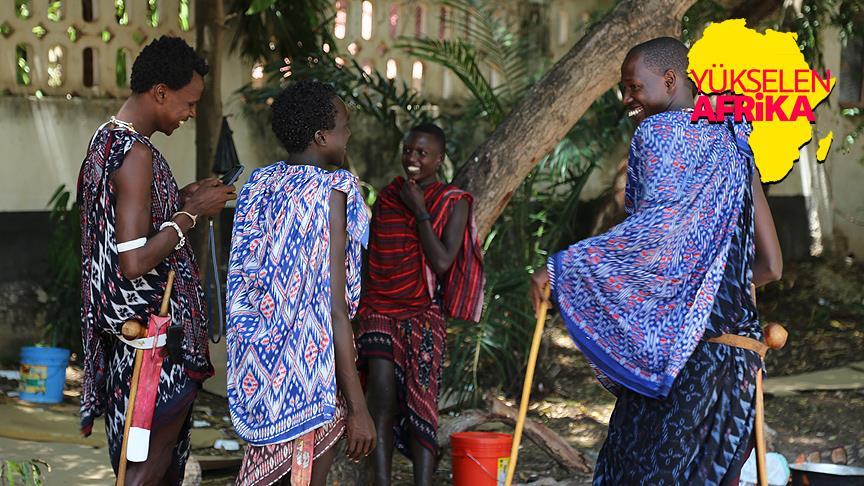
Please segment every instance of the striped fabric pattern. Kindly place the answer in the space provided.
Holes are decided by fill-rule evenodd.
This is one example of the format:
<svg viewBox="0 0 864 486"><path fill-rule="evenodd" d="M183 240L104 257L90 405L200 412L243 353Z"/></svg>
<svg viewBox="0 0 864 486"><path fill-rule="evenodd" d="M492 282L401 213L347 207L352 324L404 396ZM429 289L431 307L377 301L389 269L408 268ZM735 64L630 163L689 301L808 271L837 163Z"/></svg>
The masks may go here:
<svg viewBox="0 0 864 486"><path fill-rule="evenodd" d="M382 190L374 208L368 260L368 280L365 284L365 293L361 305L395 319L407 319L427 309L437 297L441 297L442 309L448 317L475 322L479 320L482 308L485 279L481 252L471 210L461 249L449 271L444 276L436 276L427 263L417 231L415 216L400 199L399 194L405 179L398 177ZM465 199L473 208L473 196L451 185L435 182L423 189L427 208L434 231L440 238L456 202Z"/></svg>

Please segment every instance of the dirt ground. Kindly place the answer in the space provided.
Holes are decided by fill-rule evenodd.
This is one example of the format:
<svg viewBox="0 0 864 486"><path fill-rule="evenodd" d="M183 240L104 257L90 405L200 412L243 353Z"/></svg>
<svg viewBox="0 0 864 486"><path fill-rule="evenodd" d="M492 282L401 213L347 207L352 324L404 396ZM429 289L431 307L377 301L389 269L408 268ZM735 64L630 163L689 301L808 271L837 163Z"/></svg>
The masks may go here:
<svg viewBox="0 0 864 486"><path fill-rule="evenodd" d="M779 322L786 327L790 335L787 346L781 351L772 351L766 361L767 376L784 376L842 366L864 359L864 265L832 260L810 260L805 262L787 263L782 280L757 292L762 323ZM593 463L605 437L608 420L614 405L614 397L598 384L583 357L577 350L559 322L550 322L546 330L545 362L540 373L547 394L536 392L528 416L542 422L564 438ZM848 465L864 466L864 389L824 392L808 392L787 396L766 398L766 423L776 432L772 446L791 462L807 456L829 462L831 451L841 447L846 451ZM575 485L590 484L590 474L569 474L533 443L524 440L516 480L523 483L549 478ZM394 464L394 485L411 484L411 464L397 454ZM448 485L451 481L449 452L443 456L435 480ZM205 476L208 485L227 484L232 478L228 471L223 476ZM510 427L500 424L488 424L481 429L510 432Z"/></svg>
<svg viewBox="0 0 864 486"><path fill-rule="evenodd" d="M766 362L768 378L844 366L864 358L864 266L837 261L814 260L785 266L784 279L758 292L762 322L781 322L790 332L786 349L770 353ZM559 322L548 323L538 377L542 390L533 392L529 417L541 422L556 432L593 463L605 437L608 421L615 399L598 384L583 357L577 350ZM831 451L843 447L848 465L864 466L864 389L797 393L789 396L766 397L766 423L774 430L773 447L791 462L805 458L830 462ZM560 467L536 445L525 439L519 461L517 482L528 483L549 478L575 485L590 484L590 474L572 474ZM203 392L196 404L193 418L206 421L224 437L233 436L225 399ZM203 484L210 486L232 484L238 470L234 467L205 471ZM411 464L397 453L394 462L393 485L411 485ZM345 460L338 460L330 477L332 484L348 484L353 472ZM451 463L448 449L443 456L436 474L436 483L451 484ZM237 453L228 453L201 446L192 452L198 456L237 457ZM511 432L511 427L491 422L481 429ZM514 407L513 397L497 396Z"/></svg>

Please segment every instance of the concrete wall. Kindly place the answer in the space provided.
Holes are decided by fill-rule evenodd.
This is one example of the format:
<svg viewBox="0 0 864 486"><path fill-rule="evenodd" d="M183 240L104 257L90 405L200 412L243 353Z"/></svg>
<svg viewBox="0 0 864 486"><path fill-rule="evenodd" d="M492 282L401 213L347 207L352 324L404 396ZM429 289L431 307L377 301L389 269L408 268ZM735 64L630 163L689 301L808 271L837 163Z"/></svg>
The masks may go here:
<svg viewBox="0 0 864 486"><path fill-rule="evenodd" d="M864 192L860 189L864 179L864 139L850 146L844 144L845 137L854 130L856 121L842 115L837 100L837 88L835 92L817 108L814 128L813 141L801 151L801 158L796 164L789 176L779 183L772 185L769 191L769 199L778 201L777 208L773 207L778 226L788 226L788 220L795 217L797 228L783 228L786 232L809 232L811 253L826 251L841 255L853 254L860 258L864 257ZM822 44L825 66L835 78L841 74L841 47L839 33L834 27L822 31ZM826 160L822 163L817 162L815 157L818 140L826 135L833 130L834 142ZM806 216L805 222L799 220L802 210Z"/></svg>
<svg viewBox="0 0 864 486"><path fill-rule="evenodd" d="M93 131L120 107L121 100L54 97L20 97L0 95L0 166L4 171L0 181L0 254L4 255L0 278L0 339L6 344L0 348L0 361L4 360L3 352L18 353L11 339L35 342L44 295L39 286L45 275L45 240L48 236L46 204L59 184L74 188L80 164ZM823 243L824 248L864 256L864 199L860 186L864 180L864 142L858 142L849 152L841 150L842 140L853 127L850 121L841 117L837 106L825 104L818 109L817 138L834 130L835 144L825 164L815 163L815 144L805 150L805 155L787 179L771 187L769 195L787 255L806 255ZM250 79L251 65L226 53L222 79L224 111L229 114L239 155L247 169L239 183L243 183L253 169L277 160L285 154L271 134L266 116L246 116L236 90ZM352 122L353 137L348 154L359 173L376 173L373 183L378 187L399 170L397 160L375 137L368 122L357 116ZM164 153L181 185L194 180L194 124L193 120L170 137L154 134L153 141ZM558 42L557 28L573 29L572 39L577 39L586 21L582 7L574 10L573 3L555 0L549 5L547 13L553 18L568 9L570 18L566 23L550 22L551 56L556 58L566 52L566 45ZM840 72L840 47L836 32L827 30L823 40L826 66L835 74ZM611 184L614 168L597 171L584 193L585 198L596 196ZM433 77L441 74L429 69L426 75ZM436 88L435 81L430 80L429 89ZM596 6L609 3L598 0ZM0 40L0 47L9 47Z"/></svg>
<svg viewBox="0 0 864 486"><path fill-rule="evenodd" d="M0 225L0 251L3 256L0 260L0 344L0 363L10 363L18 360L19 348L23 345L31 345L41 340L41 327L44 323L44 306L48 297L39 285L46 277L46 267L47 241L41 235L46 235L49 222L46 213L21 212L1 213L2 221Z"/></svg>
<svg viewBox="0 0 864 486"><path fill-rule="evenodd" d="M0 211L43 211L55 189L61 184L75 188L79 169L90 139L96 128L103 123L118 110L122 102L117 100L95 100L55 98L25 98L4 96L0 100L0 138L4 146L0 154L0 164L7 176L0 178ZM194 122L185 125L170 138L160 134L154 135L152 140L171 163L176 178L182 183L191 181L194 175Z"/></svg>
<svg viewBox="0 0 864 486"><path fill-rule="evenodd" d="M92 135L97 128L119 109L124 100L0 95L0 169L4 170L0 182L0 254L4 255L0 269L0 343L0 363L16 362L19 346L40 342L46 296L42 286L47 275L47 241L50 235L47 203L61 183L74 192L81 163ZM272 134L267 114L247 114L236 91L250 79L252 65L226 52L222 77L223 112L228 115L239 157L247 167L237 184L241 187L253 170L283 158L285 153ZM353 137L348 151L353 168L362 174L377 173L374 183L379 186L397 172L399 166L395 154L376 139L372 123L356 115L352 121ZM166 157L180 186L195 180L195 121L191 120L170 137L157 133L151 139ZM224 349L222 344L213 346L214 360L219 368L224 368ZM221 385L216 381L214 391Z"/></svg>

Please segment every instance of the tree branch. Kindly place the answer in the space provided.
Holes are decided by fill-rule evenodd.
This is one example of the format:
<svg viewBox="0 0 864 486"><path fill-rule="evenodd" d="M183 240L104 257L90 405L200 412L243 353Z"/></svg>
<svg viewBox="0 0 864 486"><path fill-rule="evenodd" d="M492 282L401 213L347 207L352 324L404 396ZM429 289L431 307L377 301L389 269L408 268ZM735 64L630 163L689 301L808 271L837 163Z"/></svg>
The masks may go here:
<svg viewBox="0 0 864 486"><path fill-rule="evenodd" d="M636 44L663 35L677 36L680 30L681 19L686 11L696 0L626 0L620 2L609 14L585 35L529 92L463 166L455 179L457 185L474 194L477 201L475 211L480 237L484 238L518 186L531 170L566 134L596 99L618 81L620 65L627 51Z"/></svg>

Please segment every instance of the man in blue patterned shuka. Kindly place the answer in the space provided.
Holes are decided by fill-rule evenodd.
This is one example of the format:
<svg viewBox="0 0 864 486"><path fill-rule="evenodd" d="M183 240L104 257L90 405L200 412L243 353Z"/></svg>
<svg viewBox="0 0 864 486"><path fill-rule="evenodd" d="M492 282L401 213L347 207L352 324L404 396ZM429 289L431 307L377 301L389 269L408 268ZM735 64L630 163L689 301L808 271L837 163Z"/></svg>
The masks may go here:
<svg viewBox="0 0 864 486"><path fill-rule="evenodd" d="M782 265L776 233L747 142L750 128L746 124L691 122L694 88L687 76L687 47L673 38L657 38L632 48L621 67L623 101L638 124L630 149L626 195L627 219L606 233L580 242L550 257L547 265L532 276L532 299L537 306L547 283L570 333L604 385L618 396L606 439L597 459L594 485L733 485L751 446L754 418L755 379L762 362L758 352L729 343L745 341L752 347L762 336L753 297L753 287L779 279Z"/></svg>
<svg viewBox="0 0 864 486"><path fill-rule="evenodd" d="M272 107L272 130L288 153L286 159L256 170L239 194L234 220L228 278L227 363L227 388L231 418L237 434L248 443L235 485L244 486L282 484L296 486L325 486L339 439L346 435L345 455L357 463L375 448L375 426L369 414L355 363L354 337L350 321L360 300L362 250L368 240L369 218L357 178L343 168L350 132L348 108L330 85L308 80L292 84L275 97Z"/></svg>

